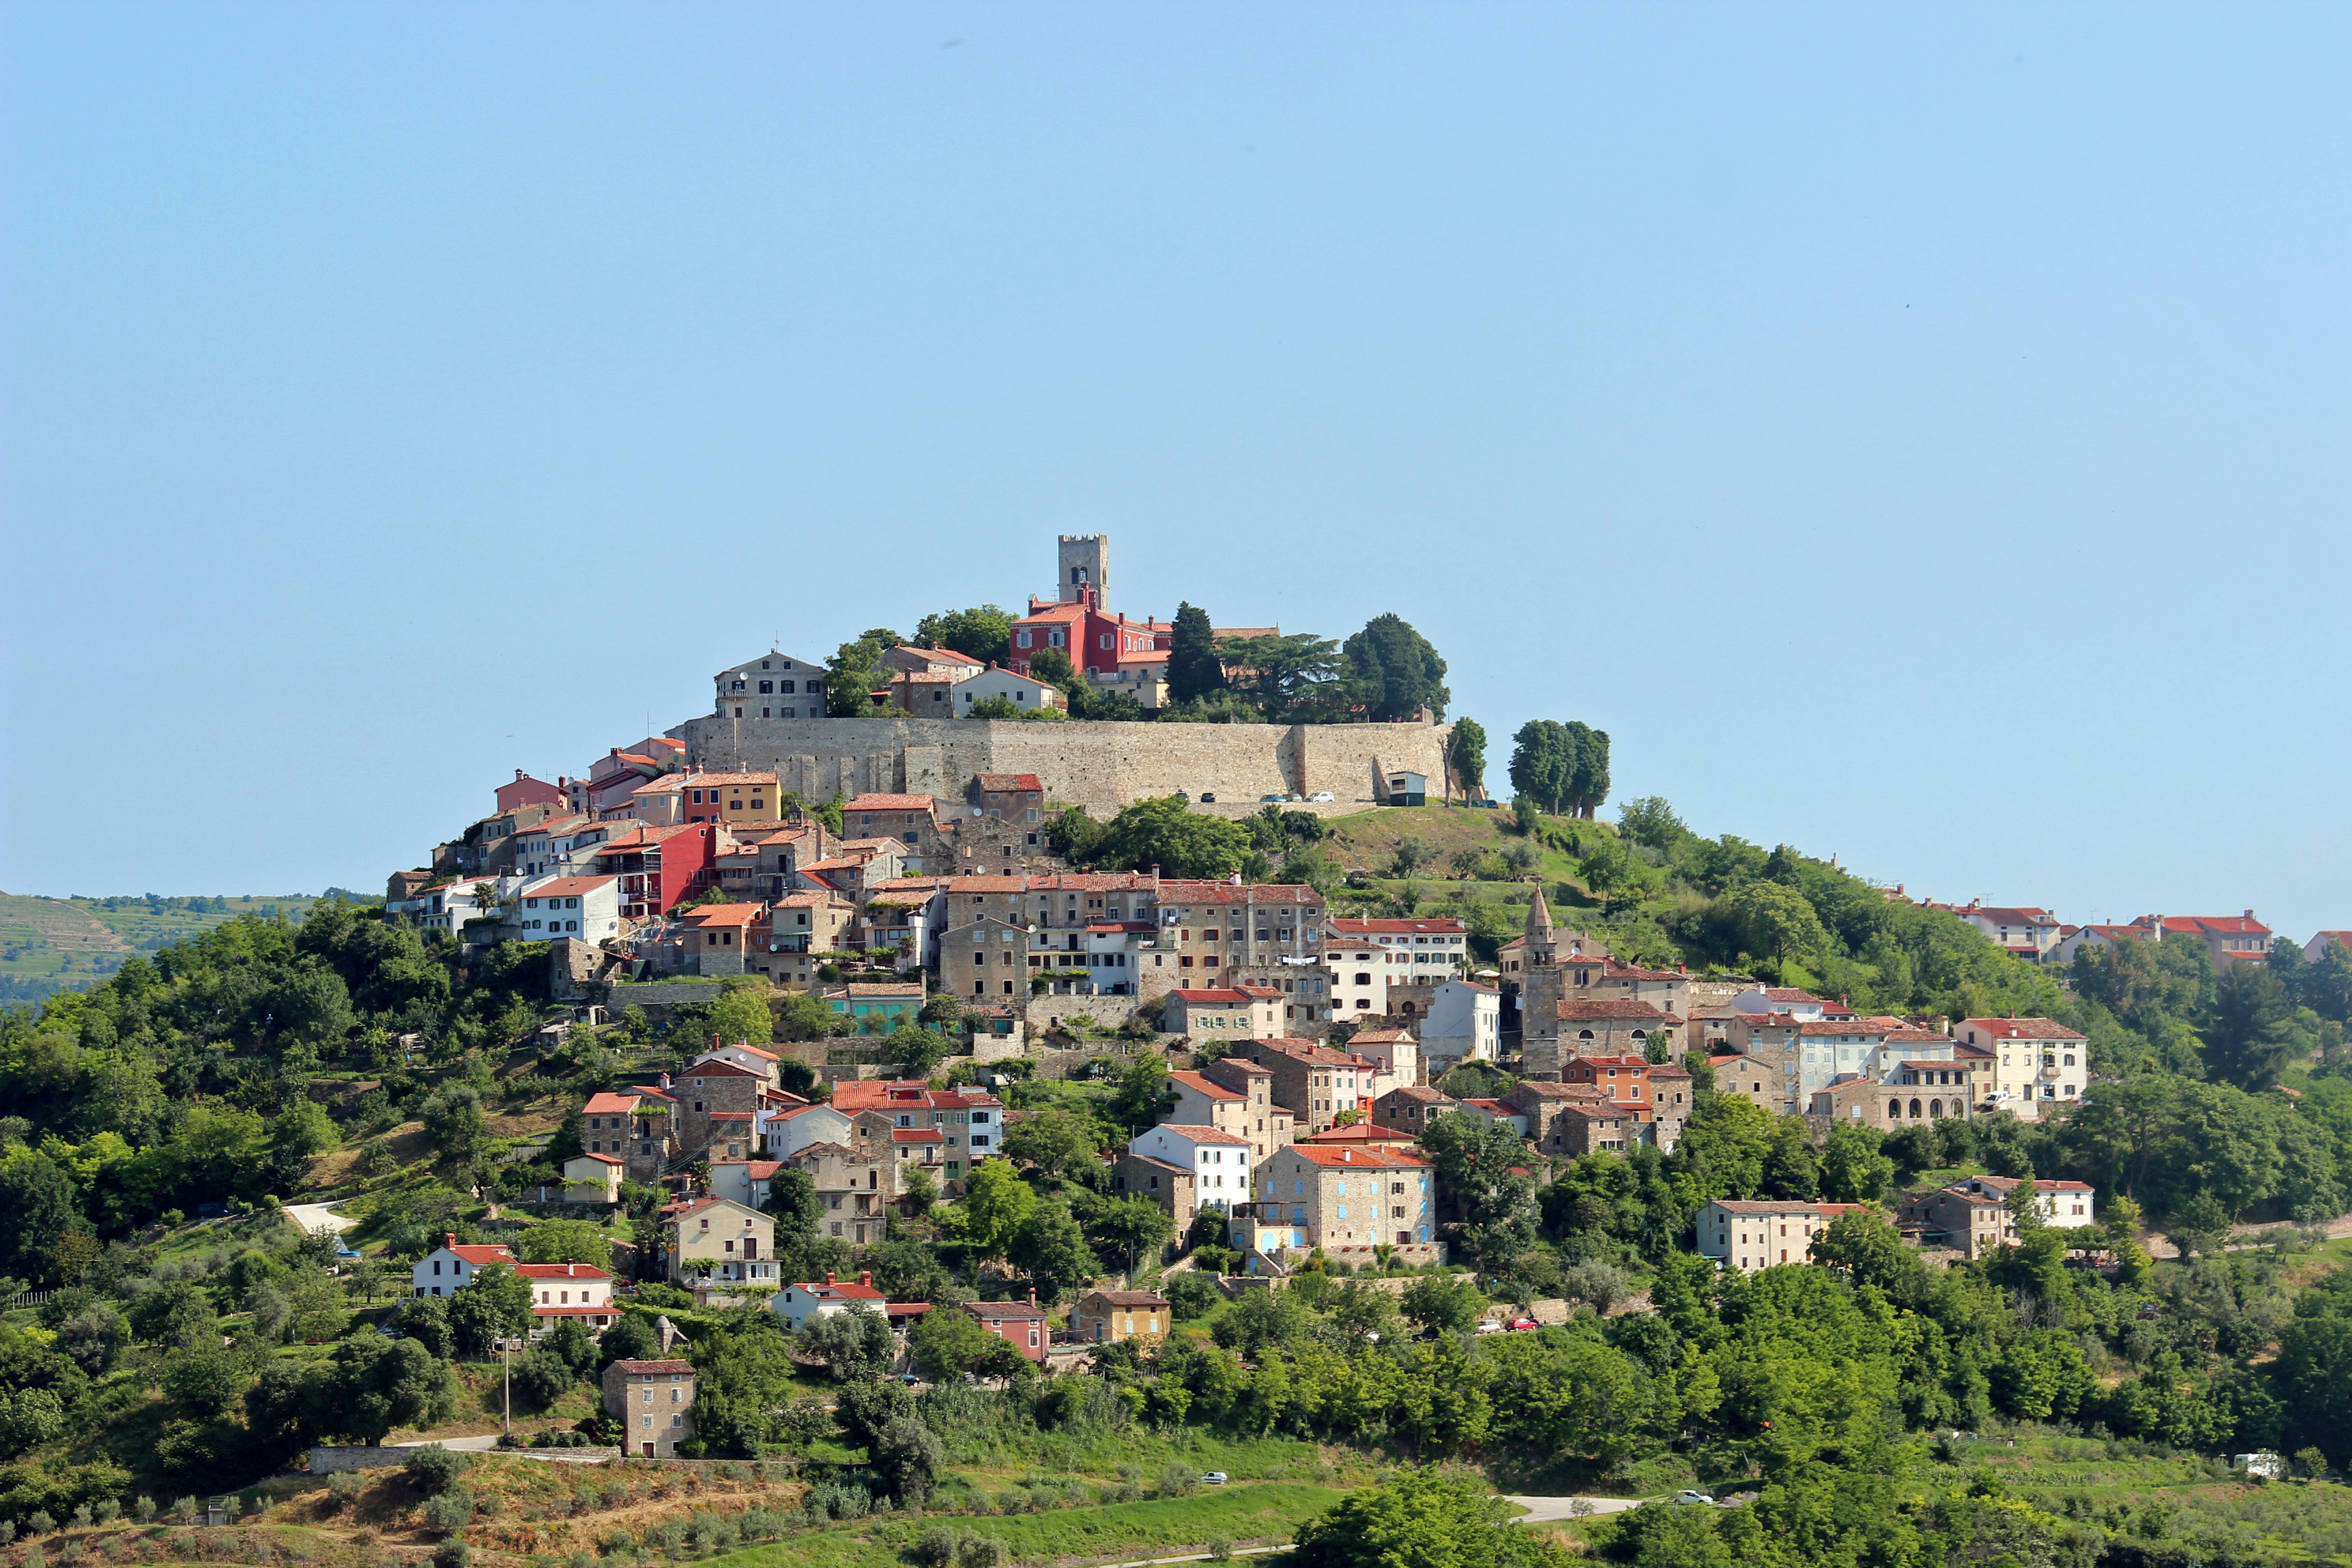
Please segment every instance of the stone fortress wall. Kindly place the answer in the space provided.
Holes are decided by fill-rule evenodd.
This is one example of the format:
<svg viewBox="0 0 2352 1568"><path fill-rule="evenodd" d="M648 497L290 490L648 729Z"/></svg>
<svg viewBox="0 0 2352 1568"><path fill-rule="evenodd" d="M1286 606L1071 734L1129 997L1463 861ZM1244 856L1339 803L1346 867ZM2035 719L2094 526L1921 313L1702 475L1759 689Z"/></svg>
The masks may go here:
<svg viewBox="0 0 2352 1568"><path fill-rule="evenodd" d="M1311 725L878 719L753 720L705 714L666 732L687 746L688 764L713 771L776 771L782 788L815 801L866 792L928 793L950 805L962 801L974 773L1034 773L1053 801L1081 805L1100 817L1143 798L1214 793L1220 805L1256 802L1261 795L1331 792L1341 802L1384 802L1388 773L1403 769L1427 775L1433 795L1440 791L1451 724Z"/></svg>

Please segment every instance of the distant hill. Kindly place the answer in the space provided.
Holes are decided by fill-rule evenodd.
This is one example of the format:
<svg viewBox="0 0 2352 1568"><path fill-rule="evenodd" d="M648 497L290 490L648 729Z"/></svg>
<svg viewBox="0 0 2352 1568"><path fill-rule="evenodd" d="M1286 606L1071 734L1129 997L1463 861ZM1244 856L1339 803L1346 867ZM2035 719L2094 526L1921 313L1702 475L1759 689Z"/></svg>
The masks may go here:
<svg viewBox="0 0 2352 1568"><path fill-rule="evenodd" d="M246 913L299 921L318 895L57 898L0 893L0 1003L37 1001L57 991L81 989L113 973L132 954L152 952Z"/></svg>

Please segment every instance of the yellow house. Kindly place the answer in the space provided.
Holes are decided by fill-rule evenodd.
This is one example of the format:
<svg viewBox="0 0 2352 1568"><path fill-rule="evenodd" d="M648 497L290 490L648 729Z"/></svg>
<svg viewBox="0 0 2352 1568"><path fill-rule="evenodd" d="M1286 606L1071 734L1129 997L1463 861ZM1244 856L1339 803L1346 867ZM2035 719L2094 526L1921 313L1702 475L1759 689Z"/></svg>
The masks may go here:
<svg viewBox="0 0 2352 1568"><path fill-rule="evenodd" d="M1148 1291L1095 1290L1082 1297L1072 1310L1071 1323L1074 1336L1086 1342L1107 1342L1129 1339L1150 1341L1164 1337L1172 1328L1171 1303Z"/></svg>
<svg viewBox="0 0 2352 1568"><path fill-rule="evenodd" d="M700 794L701 816L709 820L775 823L783 820L778 776L774 772L709 773L688 776L689 818L696 813L695 794Z"/></svg>

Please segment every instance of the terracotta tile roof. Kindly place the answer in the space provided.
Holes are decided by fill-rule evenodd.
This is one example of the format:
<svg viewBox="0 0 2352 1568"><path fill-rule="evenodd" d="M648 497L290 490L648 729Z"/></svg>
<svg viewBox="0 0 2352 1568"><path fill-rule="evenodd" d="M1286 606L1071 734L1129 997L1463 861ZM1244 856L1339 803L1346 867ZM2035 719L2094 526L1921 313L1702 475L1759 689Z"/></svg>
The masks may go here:
<svg viewBox="0 0 2352 1568"><path fill-rule="evenodd" d="M611 1364L622 1370L625 1375L637 1376L643 1375L660 1376L677 1374L691 1374L694 1370L692 1362L682 1359L658 1359L655 1360L617 1360Z"/></svg>
<svg viewBox="0 0 2352 1568"><path fill-rule="evenodd" d="M542 1264L522 1263L515 1266L514 1273L528 1279L568 1279L584 1281L610 1280L614 1278L609 1272L590 1265L572 1263L557 1263Z"/></svg>
<svg viewBox="0 0 2352 1568"><path fill-rule="evenodd" d="M1034 1304L1024 1301L1021 1302L961 1302L961 1309L975 1317L987 1320L1043 1321L1047 1317L1045 1311Z"/></svg>
<svg viewBox="0 0 2352 1568"><path fill-rule="evenodd" d="M1409 1029L1394 1029L1361 1030L1350 1037L1349 1043L1391 1044L1414 1041L1415 1037Z"/></svg>
<svg viewBox="0 0 2352 1568"><path fill-rule="evenodd" d="M637 1094L600 1091L590 1098L583 1109L585 1113L596 1114L634 1112L639 1104L640 1098Z"/></svg>
<svg viewBox="0 0 2352 1568"><path fill-rule="evenodd" d="M1243 1101L1246 1096L1213 1082L1196 1071L1179 1071L1169 1074L1170 1079L1213 1101Z"/></svg>
<svg viewBox="0 0 2352 1568"><path fill-rule="evenodd" d="M587 1159L608 1164L620 1165L624 1163L623 1160L617 1156L592 1152L572 1156L575 1159Z"/></svg>
<svg viewBox="0 0 2352 1568"><path fill-rule="evenodd" d="M940 647L917 647L901 644L900 651L910 653L926 659L982 668L985 662L955 650Z"/></svg>
<svg viewBox="0 0 2352 1568"><path fill-rule="evenodd" d="M765 1079L765 1075L727 1060L717 1058L705 1058L697 1062L687 1069L687 1076L693 1078L715 1077L723 1078L731 1077Z"/></svg>
<svg viewBox="0 0 2352 1568"><path fill-rule="evenodd" d="M885 811L929 813L934 807L934 798L928 795L900 794L862 794L844 803L841 808L844 813Z"/></svg>
<svg viewBox="0 0 2352 1568"><path fill-rule="evenodd" d="M1130 872L1065 872L1036 875L1027 879L1027 890L1034 892L1059 891L1113 892L1150 889L1153 880L1148 874Z"/></svg>
<svg viewBox="0 0 2352 1568"><path fill-rule="evenodd" d="M1316 1146L1296 1143L1289 1146L1293 1152L1318 1167L1342 1169L1356 1167L1378 1169L1424 1169L1432 1167L1432 1162L1420 1156L1389 1149Z"/></svg>
<svg viewBox="0 0 2352 1568"><path fill-rule="evenodd" d="M1334 929L1347 935L1420 934L1467 935L1466 924L1461 921L1447 919L1422 921L1400 920L1342 920L1330 921Z"/></svg>
<svg viewBox="0 0 2352 1568"><path fill-rule="evenodd" d="M807 1293L820 1301L884 1301L886 1298L882 1292L868 1286L854 1282L793 1282L792 1288Z"/></svg>
<svg viewBox="0 0 2352 1568"><path fill-rule="evenodd" d="M1404 1085L1391 1090L1383 1099L1402 1099L1423 1103L1453 1103L1450 1098L1435 1089L1419 1085ZM1565 1088L1556 1085L1551 1087Z"/></svg>
<svg viewBox="0 0 2352 1568"><path fill-rule="evenodd" d="M1800 1214L1822 1214L1832 1215L1866 1208L1867 1205L1819 1203L1769 1200L1717 1200L1715 1205L1732 1215L1743 1216L1769 1216Z"/></svg>
<svg viewBox="0 0 2352 1568"><path fill-rule="evenodd" d="M982 793L1043 793L1043 786L1037 775L1031 773L983 773L976 775L976 784Z"/></svg>
<svg viewBox="0 0 2352 1568"><path fill-rule="evenodd" d="M750 923L763 911L763 905L757 903L705 904L685 913L681 918L687 923L700 927L725 926L739 926Z"/></svg>
<svg viewBox="0 0 2352 1568"><path fill-rule="evenodd" d="M1238 886L1225 882L1161 880L1159 896L1160 905L1191 903L1210 904L1255 902L1261 905L1286 903L1300 904L1320 902L1320 895L1311 887L1279 884L1246 884Z"/></svg>
<svg viewBox="0 0 2352 1568"><path fill-rule="evenodd" d="M1166 1300L1148 1291L1118 1290L1100 1290L1087 1293L1087 1300L1099 1300L1113 1307L1163 1309L1171 1305Z"/></svg>
<svg viewBox="0 0 2352 1568"><path fill-rule="evenodd" d="M2032 1017L2028 1018L1971 1018L1964 1021L1965 1026L1973 1026L1998 1039L2049 1039L2076 1041L2084 1040L2086 1037L2046 1018Z"/></svg>
<svg viewBox="0 0 2352 1568"><path fill-rule="evenodd" d="M1244 1004L1251 999L1239 990L1216 988L1186 989L1172 990L1169 994L1189 1005Z"/></svg>
<svg viewBox="0 0 2352 1568"><path fill-rule="evenodd" d="M886 983L852 983L828 992L827 995L845 995L854 997L910 996L919 998L925 994L921 982Z"/></svg>
<svg viewBox="0 0 2352 1568"><path fill-rule="evenodd" d="M2250 912L2242 917L2209 917L2170 916L2163 917L2163 929L2168 932L2176 931L2193 935L2271 935L2271 929L2255 920Z"/></svg>
<svg viewBox="0 0 2352 1568"><path fill-rule="evenodd" d="M1228 1132L1221 1129L1197 1124L1162 1122L1154 1129L1192 1142L1248 1145L1252 1140L1243 1135Z"/></svg>
<svg viewBox="0 0 2352 1568"><path fill-rule="evenodd" d="M1296 1142L1318 1144L1354 1144L1381 1142L1412 1142L1414 1134L1402 1130L1384 1128L1370 1122L1360 1122L1344 1126L1336 1126L1317 1133L1310 1134Z"/></svg>
<svg viewBox="0 0 2352 1568"><path fill-rule="evenodd" d="M948 882L950 894L1020 893L1026 890L1027 879L1020 876L956 876Z"/></svg>

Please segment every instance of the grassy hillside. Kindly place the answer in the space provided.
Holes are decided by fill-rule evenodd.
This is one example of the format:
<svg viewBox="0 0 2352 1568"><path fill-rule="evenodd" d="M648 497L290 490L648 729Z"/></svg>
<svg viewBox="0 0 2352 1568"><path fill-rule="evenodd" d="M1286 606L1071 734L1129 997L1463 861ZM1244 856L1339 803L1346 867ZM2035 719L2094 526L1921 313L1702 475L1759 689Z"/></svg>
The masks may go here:
<svg viewBox="0 0 2352 1568"><path fill-rule="evenodd" d="M34 1001L58 991L83 988L113 973L134 953L154 952L246 914L298 921L316 899L310 895L220 897L74 897L64 899L0 893L0 1001Z"/></svg>

